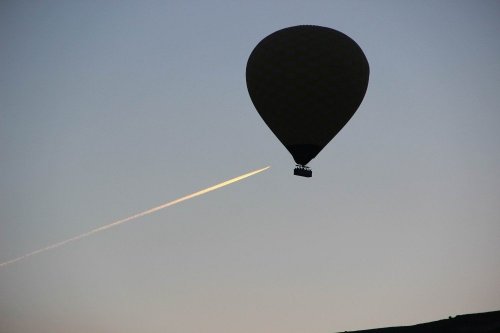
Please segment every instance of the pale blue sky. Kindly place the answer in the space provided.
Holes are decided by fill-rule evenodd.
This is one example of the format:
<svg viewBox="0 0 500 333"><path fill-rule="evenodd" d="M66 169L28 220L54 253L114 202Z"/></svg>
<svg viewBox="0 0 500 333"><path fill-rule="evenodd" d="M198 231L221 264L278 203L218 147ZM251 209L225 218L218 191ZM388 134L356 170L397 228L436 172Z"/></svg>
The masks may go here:
<svg viewBox="0 0 500 333"><path fill-rule="evenodd" d="M416 323L466 313L500 309L500 5L498 1L256 1L109 1L2 1L0 9L0 263L10 259L257 168L273 165L269 171L228 187L128 224L0 269L0 331L8 333L159 332L288 332L330 332ZM323 25L342 31L354 39L364 51L370 63L370 82L364 102L349 123L310 165L314 171L311 180L292 176L293 160L261 120L249 99L245 83L245 65L251 50L262 38L278 29L299 24Z"/></svg>

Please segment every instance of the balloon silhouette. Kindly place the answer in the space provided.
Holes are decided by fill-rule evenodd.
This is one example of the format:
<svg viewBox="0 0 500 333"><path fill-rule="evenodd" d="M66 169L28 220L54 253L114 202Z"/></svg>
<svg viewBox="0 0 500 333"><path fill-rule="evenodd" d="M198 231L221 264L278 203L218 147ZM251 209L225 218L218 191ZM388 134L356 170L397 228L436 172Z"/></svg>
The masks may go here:
<svg viewBox="0 0 500 333"><path fill-rule="evenodd" d="M369 64L362 50L351 38L340 32L330 28L306 25L290 27L277 31L266 37L254 48L248 60L246 70L246 79L248 91L253 104L264 121L291 154L298 165L293 174L309 177L313 174L306 165L330 142L351 118L363 100L368 85L369 71Z"/></svg>

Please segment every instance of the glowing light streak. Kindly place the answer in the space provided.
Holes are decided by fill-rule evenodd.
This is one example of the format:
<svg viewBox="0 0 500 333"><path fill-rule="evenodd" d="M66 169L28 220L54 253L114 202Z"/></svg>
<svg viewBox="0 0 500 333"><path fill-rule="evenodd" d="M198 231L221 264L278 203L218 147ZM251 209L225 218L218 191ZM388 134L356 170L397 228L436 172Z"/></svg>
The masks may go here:
<svg viewBox="0 0 500 333"><path fill-rule="evenodd" d="M158 211L185 201L202 195L237 182L271 168L268 165L267 167L252 171L242 175L220 183L207 188L182 197L147 210L122 219L115 221L111 223L91 230L71 238L53 244L26 254L17 258L1 263L0 262L0 267L6 266L46 251L51 250L92 235L99 232L115 227L122 224L147 215L154 213Z"/></svg>

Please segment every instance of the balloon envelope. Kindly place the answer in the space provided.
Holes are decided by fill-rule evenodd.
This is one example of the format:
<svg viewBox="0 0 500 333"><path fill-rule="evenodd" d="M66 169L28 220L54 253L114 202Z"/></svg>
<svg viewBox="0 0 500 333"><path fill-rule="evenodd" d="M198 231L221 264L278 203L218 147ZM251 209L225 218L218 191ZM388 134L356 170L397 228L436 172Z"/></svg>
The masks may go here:
<svg viewBox="0 0 500 333"><path fill-rule="evenodd" d="M346 124L360 105L368 86L369 68L368 62L362 50L351 38L340 32L330 28L315 26L294 26L277 31L266 37L256 46L249 57L246 69L246 78L248 91L254 106L267 125L292 155L296 163L304 166L320 152Z"/></svg>

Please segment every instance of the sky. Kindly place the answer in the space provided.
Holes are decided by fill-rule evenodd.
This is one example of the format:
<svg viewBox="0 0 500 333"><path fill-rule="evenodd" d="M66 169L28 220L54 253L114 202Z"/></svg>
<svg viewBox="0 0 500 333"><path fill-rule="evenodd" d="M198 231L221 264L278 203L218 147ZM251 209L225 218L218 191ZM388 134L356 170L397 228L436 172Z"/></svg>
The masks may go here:
<svg viewBox="0 0 500 333"><path fill-rule="evenodd" d="M271 169L234 184L120 226L0 268L0 333L118 332L241 332L333 332L420 323L453 315L500 310L500 2L491 1L256 1L248 2L222 1L1 1L0 10L0 262L4 262L270 164ZM294 160L261 120L247 93L244 73L248 56L260 40L278 29L301 24L323 25L346 33L361 46L370 64L370 81L364 101L351 121L310 164L313 178L293 177Z"/></svg>

